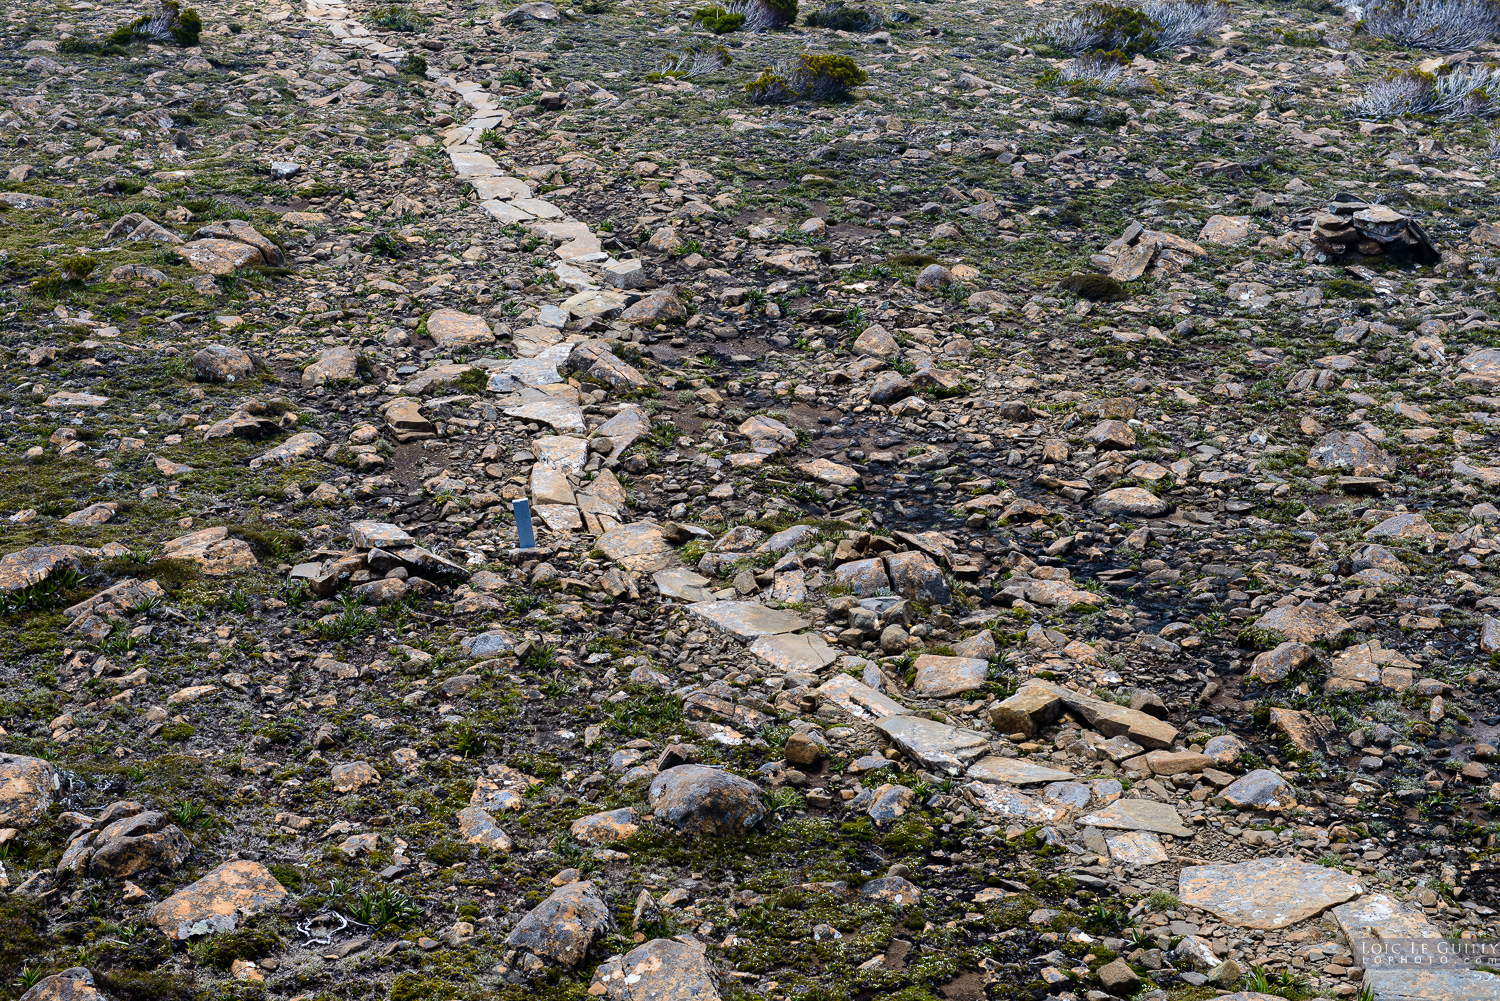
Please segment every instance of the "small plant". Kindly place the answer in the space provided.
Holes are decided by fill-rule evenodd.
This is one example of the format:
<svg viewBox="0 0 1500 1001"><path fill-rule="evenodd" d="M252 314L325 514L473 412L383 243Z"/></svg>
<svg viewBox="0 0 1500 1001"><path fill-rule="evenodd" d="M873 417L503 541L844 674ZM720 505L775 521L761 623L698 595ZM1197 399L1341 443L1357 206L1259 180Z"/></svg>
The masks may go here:
<svg viewBox="0 0 1500 1001"><path fill-rule="evenodd" d="M748 97L753 104L790 103L797 100L829 101L845 97L851 89L864 83L868 75L850 57L841 55L803 53L794 59L781 62L775 67L765 69L761 76L746 86Z"/></svg>
<svg viewBox="0 0 1500 1001"><path fill-rule="evenodd" d="M407 254L407 244L398 237L388 232L381 231L372 235L363 248L365 252L380 257L395 259L403 257Z"/></svg>
<svg viewBox="0 0 1500 1001"><path fill-rule="evenodd" d="M348 918L377 930L391 924L402 925L408 924L421 916L421 909L411 898L401 891L390 887L383 887L374 894L364 892L348 907Z"/></svg>
<svg viewBox="0 0 1500 1001"><path fill-rule="evenodd" d="M432 23L431 19L409 7L400 5L391 5L378 8L372 12L371 23L378 27L393 31L406 32L418 32L430 27Z"/></svg>
<svg viewBox="0 0 1500 1001"><path fill-rule="evenodd" d="M1147 906L1154 911L1164 911L1178 909L1181 905L1180 899L1168 891L1155 891L1147 897Z"/></svg>
<svg viewBox="0 0 1500 1001"><path fill-rule="evenodd" d="M1447 52L1455 52L1480 46L1500 34L1500 4L1492 0L1386 0L1366 7L1360 26L1362 30L1401 46Z"/></svg>
<svg viewBox="0 0 1500 1001"><path fill-rule="evenodd" d="M487 739L483 733L475 729L471 723L465 722L456 726L453 730L453 747L462 758L474 758L480 756L485 750Z"/></svg>
<svg viewBox="0 0 1500 1001"><path fill-rule="evenodd" d="M204 805L195 801L186 800L179 802L177 806L167 811L178 825L184 827L191 826L204 816L206 809Z"/></svg>
<svg viewBox="0 0 1500 1001"><path fill-rule="evenodd" d="M401 61L397 67L398 72L407 76L425 77L428 70L428 63L422 55L410 51Z"/></svg>
<svg viewBox="0 0 1500 1001"><path fill-rule="evenodd" d="M833 0L816 11L807 15L804 22L807 26L858 33L869 33L879 30L883 25L883 21L879 14L867 8L848 6L840 0Z"/></svg>
<svg viewBox="0 0 1500 1001"><path fill-rule="evenodd" d="M740 29L744 25L746 18L743 13L726 11L723 6L712 6L699 9L693 16L693 24L702 24L705 29L717 34L725 34Z"/></svg>
<svg viewBox="0 0 1500 1001"><path fill-rule="evenodd" d="M165 44L170 42L182 47L198 46L203 21L193 9L182 10L180 0L159 0L159 8L154 14L144 15L127 25L119 28L109 36L108 42L122 46L127 45L134 41L147 41Z"/></svg>
<svg viewBox="0 0 1500 1001"><path fill-rule="evenodd" d="M556 645L543 642L531 645L520 659L518 666L526 670L537 672L541 672L553 669L555 664Z"/></svg>
<svg viewBox="0 0 1500 1001"><path fill-rule="evenodd" d="M21 993L27 992L46 976L45 970L24 965L16 977L15 982Z"/></svg>

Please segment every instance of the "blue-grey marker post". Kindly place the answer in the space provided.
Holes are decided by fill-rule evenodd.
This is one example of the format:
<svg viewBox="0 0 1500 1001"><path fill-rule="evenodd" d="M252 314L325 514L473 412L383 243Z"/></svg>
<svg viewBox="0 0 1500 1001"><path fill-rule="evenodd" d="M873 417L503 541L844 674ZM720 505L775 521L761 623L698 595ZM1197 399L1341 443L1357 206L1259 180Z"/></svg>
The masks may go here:
<svg viewBox="0 0 1500 1001"><path fill-rule="evenodd" d="M513 501L513 511L518 529L518 549L530 549L536 546L532 520L528 500L523 498Z"/></svg>

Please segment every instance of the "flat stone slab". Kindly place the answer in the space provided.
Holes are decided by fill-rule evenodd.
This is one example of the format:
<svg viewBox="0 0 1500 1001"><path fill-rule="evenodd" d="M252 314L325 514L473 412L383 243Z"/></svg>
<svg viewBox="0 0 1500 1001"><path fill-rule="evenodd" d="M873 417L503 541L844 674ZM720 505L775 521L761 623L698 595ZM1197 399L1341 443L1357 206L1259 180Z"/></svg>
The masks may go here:
<svg viewBox="0 0 1500 1001"><path fill-rule="evenodd" d="M846 674L836 674L816 690L820 698L835 705L856 720L869 720L902 715L907 712L905 707L867 685Z"/></svg>
<svg viewBox="0 0 1500 1001"><path fill-rule="evenodd" d="M1361 882L1339 870L1290 859L1271 859L1267 858L1231 865L1192 866L1183 869L1180 875L1178 896L1184 903L1208 912L1237 927L1266 930L1278 929L1312 918L1335 906L1358 896L1362 891Z"/></svg>
<svg viewBox="0 0 1500 1001"><path fill-rule="evenodd" d="M464 313L451 309L439 309L427 317L427 333L439 349L449 349L458 347L488 345L495 342L495 334L483 317Z"/></svg>
<svg viewBox="0 0 1500 1001"><path fill-rule="evenodd" d="M968 783L962 787L964 793L977 809L988 815L1035 824L1047 824L1059 821L1068 813L1066 808L1031 797L1011 787L976 781Z"/></svg>
<svg viewBox="0 0 1500 1001"><path fill-rule="evenodd" d="M799 634L782 634L771 636L762 636L754 640L749 647L750 652L779 670L812 673L834 662L838 655L821 636L809 633Z"/></svg>
<svg viewBox="0 0 1500 1001"><path fill-rule="evenodd" d="M1363 968L1385 965L1377 951L1361 952L1361 942L1388 942L1399 939L1442 939L1442 931L1430 924L1420 906L1399 901L1385 894L1371 894L1333 908L1332 916L1355 956L1362 959ZM1389 957L1392 963L1400 963L1400 954Z"/></svg>
<svg viewBox="0 0 1500 1001"><path fill-rule="evenodd" d="M653 581L662 595L690 602L712 601L711 579L686 568L675 568L658 572L653 575Z"/></svg>
<svg viewBox="0 0 1500 1001"><path fill-rule="evenodd" d="M576 476L581 475L588 456L588 444L586 439L568 436L544 436L533 440L532 450L538 461L554 465Z"/></svg>
<svg viewBox="0 0 1500 1001"><path fill-rule="evenodd" d="M1150 865L1168 861L1168 856L1166 850L1156 835L1148 831L1130 831L1121 834L1106 836L1105 841L1112 859L1130 865Z"/></svg>
<svg viewBox="0 0 1500 1001"><path fill-rule="evenodd" d="M561 432L584 432L586 428L582 409L576 405L561 401L545 400L525 403L519 406L506 408L503 412L509 416L523 420L546 424Z"/></svg>
<svg viewBox="0 0 1500 1001"><path fill-rule="evenodd" d="M1080 818L1075 822L1080 826L1093 826L1106 829L1134 831L1148 831L1182 837L1189 837L1192 833L1183 823L1175 808L1170 805L1146 799L1122 799L1104 809Z"/></svg>
<svg viewBox="0 0 1500 1001"><path fill-rule="evenodd" d="M890 739L902 753L916 761L923 768L955 775L961 773L967 765L986 753L990 749L987 735L971 730L958 728L921 717L904 715L881 718L872 724Z"/></svg>
<svg viewBox="0 0 1500 1001"><path fill-rule="evenodd" d="M394 524L371 521L356 521L349 524L348 533L350 544L356 548L365 549L377 548L391 550L417 544L416 540L402 528Z"/></svg>
<svg viewBox="0 0 1500 1001"><path fill-rule="evenodd" d="M1301 605L1276 607L1259 618L1254 624L1255 628L1265 630L1287 640L1308 644L1339 638L1352 627L1337 611L1325 604L1305 600Z"/></svg>
<svg viewBox="0 0 1500 1001"><path fill-rule="evenodd" d="M794 613L770 608L757 602L743 601L709 601L688 605L687 612L719 630L746 642L759 637L795 632L810 626L808 620Z"/></svg>
<svg viewBox="0 0 1500 1001"><path fill-rule="evenodd" d="M646 521L620 526L600 537L596 545L607 557L623 567L638 572L654 572L665 568L671 553L671 546L666 541L659 527Z"/></svg>
<svg viewBox="0 0 1500 1001"><path fill-rule="evenodd" d="M988 674L989 665L987 661L975 658L923 654L915 660L916 675L913 689L921 695L942 698L974 690L985 684Z"/></svg>
<svg viewBox="0 0 1500 1001"><path fill-rule="evenodd" d="M1042 765L1023 758L1010 758L997 755L990 755L970 765L966 773L967 777L987 782L1019 785L1065 781L1073 778L1073 772Z"/></svg>
<svg viewBox="0 0 1500 1001"><path fill-rule="evenodd" d="M1482 971L1458 969L1413 969L1367 968L1363 980L1363 985L1370 988L1375 1001L1493 1001L1500 996L1500 977Z"/></svg>
<svg viewBox="0 0 1500 1001"><path fill-rule="evenodd" d="M565 473L557 467L549 464L537 463L531 469L529 486L532 500L537 505L559 504L574 505L576 500L572 486Z"/></svg>

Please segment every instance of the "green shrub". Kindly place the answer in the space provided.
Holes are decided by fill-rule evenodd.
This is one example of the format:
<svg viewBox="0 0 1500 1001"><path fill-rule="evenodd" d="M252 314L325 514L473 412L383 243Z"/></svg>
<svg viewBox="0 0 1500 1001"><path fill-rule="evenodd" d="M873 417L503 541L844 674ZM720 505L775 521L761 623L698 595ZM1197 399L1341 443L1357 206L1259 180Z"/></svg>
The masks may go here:
<svg viewBox="0 0 1500 1001"><path fill-rule="evenodd" d="M93 55L122 56L128 54L128 50L122 46L109 41L90 40L74 37L62 41L59 45L59 51L63 53Z"/></svg>
<svg viewBox="0 0 1500 1001"><path fill-rule="evenodd" d="M721 6L713 6L699 9L693 16L693 23L697 24L701 23L704 28L716 34L724 34L740 29L744 25L746 18L743 13L735 12L728 12Z"/></svg>
<svg viewBox="0 0 1500 1001"><path fill-rule="evenodd" d="M393 31L410 32L422 31L431 26L431 19L406 6L398 5L390 5L375 9L371 16L371 23L378 27Z"/></svg>
<svg viewBox="0 0 1500 1001"><path fill-rule="evenodd" d="M1150 51L1158 45L1161 28L1159 23L1139 9L1100 2L1088 4L1076 13L1044 25L1030 39L1043 46L1069 54L1100 50L1118 50L1129 55Z"/></svg>
<svg viewBox="0 0 1500 1001"><path fill-rule="evenodd" d="M200 16L192 9L182 10L180 0L159 0L160 6L155 14L144 15L129 24L119 28L109 36L108 42L120 46L127 45L134 41L145 41L163 43L172 42L182 47L197 46L203 25Z"/></svg>
<svg viewBox="0 0 1500 1001"><path fill-rule="evenodd" d="M414 52L409 52L397 66L398 72L404 75L425 77L428 70L428 64L424 57Z"/></svg>
<svg viewBox="0 0 1500 1001"><path fill-rule="evenodd" d="M847 6L840 0L832 0L817 11L807 15L804 22L807 26L858 33L867 33L879 30L883 25L883 21L879 14L866 8Z"/></svg>
<svg viewBox="0 0 1500 1001"><path fill-rule="evenodd" d="M798 99L828 101L845 97L851 89L864 83L868 75L850 57L841 55L803 53L795 59L764 70L761 76L745 85L750 102L757 104L790 103Z"/></svg>

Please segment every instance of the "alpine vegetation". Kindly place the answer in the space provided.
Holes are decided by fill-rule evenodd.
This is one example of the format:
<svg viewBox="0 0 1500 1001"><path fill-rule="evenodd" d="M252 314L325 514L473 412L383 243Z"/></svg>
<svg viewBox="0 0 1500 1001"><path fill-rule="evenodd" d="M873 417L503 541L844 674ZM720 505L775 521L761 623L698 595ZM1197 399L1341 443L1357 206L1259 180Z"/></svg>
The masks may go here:
<svg viewBox="0 0 1500 1001"><path fill-rule="evenodd" d="M1348 106L1348 112L1353 118L1372 119L1400 116L1424 116L1447 121L1474 118L1493 118L1500 114L1500 105L1495 96L1500 90L1500 67L1474 67L1433 74L1419 71L1411 71L1395 74L1371 85L1363 97Z"/></svg>
<svg viewBox="0 0 1500 1001"><path fill-rule="evenodd" d="M1140 8L1158 27L1157 47L1161 49L1174 49L1196 42L1223 26L1230 16L1231 4L1217 0L1150 0Z"/></svg>
<svg viewBox="0 0 1500 1001"><path fill-rule="evenodd" d="M1386 0L1372 5L1365 10L1361 26L1367 32L1402 46L1446 52L1454 52L1476 47L1500 36L1500 4L1492 0Z"/></svg>
<svg viewBox="0 0 1500 1001"><path fill-rule="evenodd" d="M745 85L750 102L757 104L783 104L801 100L830 101L844 97L851 89L864 83L868 75L849 56L805 53L792 59L780 62L773 67L765 69L761 76Z"/></svg>
<svg viewBox="0 0 1500 1001"><path fill-rule="evenodd" d="M725 68L733 62L726 47L719 45L707 46L691 46L681 51L666 55L656 65L652 75L677 79L688 79L703 76Z"/></svg>

